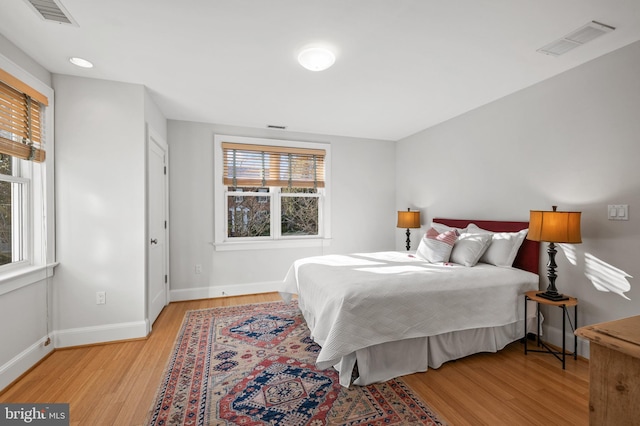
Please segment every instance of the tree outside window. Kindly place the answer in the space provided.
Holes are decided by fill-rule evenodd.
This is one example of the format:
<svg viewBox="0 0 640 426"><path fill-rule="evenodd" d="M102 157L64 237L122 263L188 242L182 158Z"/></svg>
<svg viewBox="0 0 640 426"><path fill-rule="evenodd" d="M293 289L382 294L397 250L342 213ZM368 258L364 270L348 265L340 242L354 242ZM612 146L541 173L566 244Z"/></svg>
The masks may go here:
<svg viewBox="0 0 640 426"><path fill-rule="evenodd" d="M303 247L324 244L331 238L329 185L327 173L330 165L330 145L325 143L303 142L254 138L235 136L215 135L216 151L215 158L216 176L215 237L216 249L235 250L245 247Z"/></svg>
<svg viewBox="0 0 640 426"><path fill-rule="evenodd" d="M13 231L12 222L12 183L5 181L0 181L0 265L4 265L12 262ZM0 154L0 175L12 176L13 162L12 157L4 154Z"/></svg>

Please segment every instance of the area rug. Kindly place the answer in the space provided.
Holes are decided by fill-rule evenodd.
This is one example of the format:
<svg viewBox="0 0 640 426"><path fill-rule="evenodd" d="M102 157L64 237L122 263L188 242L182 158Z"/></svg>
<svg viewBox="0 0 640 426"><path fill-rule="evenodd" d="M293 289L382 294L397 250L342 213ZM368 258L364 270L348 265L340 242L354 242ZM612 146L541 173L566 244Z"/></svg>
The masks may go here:
<svg viewBox="0 0 640 426"><path fill-rule="evenodd" d="M352 386L348 389L340 386L338 374L334 369L318 370L314 363L320 348L309 336L309 330L294 300L290 303L276 302L188 311L176 340L175 347L147 422L151 425L272 425L311 426L334 425L445 425L427 405L400 378L368 386Z"/></svg>

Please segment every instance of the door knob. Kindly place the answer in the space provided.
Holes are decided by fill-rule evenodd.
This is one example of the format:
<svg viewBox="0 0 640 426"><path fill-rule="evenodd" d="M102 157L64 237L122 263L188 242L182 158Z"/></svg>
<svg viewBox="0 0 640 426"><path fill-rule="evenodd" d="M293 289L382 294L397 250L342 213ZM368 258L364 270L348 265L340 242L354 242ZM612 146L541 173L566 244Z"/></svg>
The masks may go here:
<svg viewBox="0 0 640 426"><path fill-rule="evenodd" d="M157 239L151 239L150 243L153 244L157 244Z"/></svg>

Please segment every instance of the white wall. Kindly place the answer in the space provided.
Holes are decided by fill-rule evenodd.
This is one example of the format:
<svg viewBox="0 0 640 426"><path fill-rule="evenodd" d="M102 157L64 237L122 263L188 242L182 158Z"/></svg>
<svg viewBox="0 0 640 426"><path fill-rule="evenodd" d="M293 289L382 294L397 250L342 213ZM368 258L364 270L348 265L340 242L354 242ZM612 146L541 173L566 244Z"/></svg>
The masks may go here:
<svg viewBox="0 0 640 426"><path fill-rule="evenodd" d="M54 279L55 296L54 311L57 347L137 337L146 335L145 312L146 245L145 180L145 115L150 114L145 108L145 87L138 85L54 74L53 80L56 97L56 139L60 141L56 148L57 253L59 262ZM96 305L96 291L106 291L106 305Z"/></svg>
<svg viewBox="0 0 640 426"><path fill-rule="evenodd" d="M581 210L583 244L575 245L577 265L570 264L562 252L557 254L559 290L579 298L579 326L640 314L640 262L640 166L640 115L640 43L635 43L577 68L398 142L396 156L397 178L397 206L412 205L420 208L428 223L434 217L528 220L529 210L550 210L552 205L558 205L560 210ZM614 293L597 291L585 275L585 259L589 254L637 278L630 279L631 290L626 293L630 301ZM560 308L547 313L548 335L559 345L561 323ZM630 221L608 221L607 204L628 204ZM546 243L541 258L542 288L546 288ZM588 356L585 342L580 354Z"/></svg>
<svg viewBox="0 0 640 426"><path fill-rule="evenodd" d="M166 139L167 129L167 121L162 112L152 98L149 91L146 87L144 93L144 113L145 121L152 130L158 135Z"/></svg>
<svg viewBox="0 0 640 426"><path fill-rule="evenodd" d="M282 281L291 263L301 257L325 254L394 249L395 228L394 193L395 189L394 142L245 128L170 120L168 124L168 140L171 154L170 171L170 195L171 299L176 300L255 292L272 291L275 284ZM230 251L215 251L213 245L214 207L213 142L215 133L230 135L331 143L332 157L332 240L329 247L319 248ZM195 274L195 264L202 264L202 274Z"/></svg>
<svg viewBox="0 0 640 426"><path fill-rule="evenodd" d="M1 34L0 35L0 54L7 58L42 82L44 84L51 87L51 73L32 58L26 54Z"/></svg>

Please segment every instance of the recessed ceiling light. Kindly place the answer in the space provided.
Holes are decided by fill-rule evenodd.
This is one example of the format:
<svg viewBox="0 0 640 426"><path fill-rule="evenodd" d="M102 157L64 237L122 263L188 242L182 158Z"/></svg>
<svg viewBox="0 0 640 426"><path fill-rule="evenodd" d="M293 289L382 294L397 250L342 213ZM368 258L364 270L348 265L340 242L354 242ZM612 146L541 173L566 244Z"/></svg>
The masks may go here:
<svg viewBox="0 0 640 426"><path fill-rule="evenodd" d="M298 57L298 62L305 68L312 71L322 71L332 66L335 62L335 54L326 48L316 47L312 47L301 51Z"/></svg>
<svg viewBox="0 0 640 426"><path fill-rule="evenodd" d="M71 57L69 60L71 63L79 67L86 68L91 68L95 65L89 61L82 58L76 57Z"/></svg>

